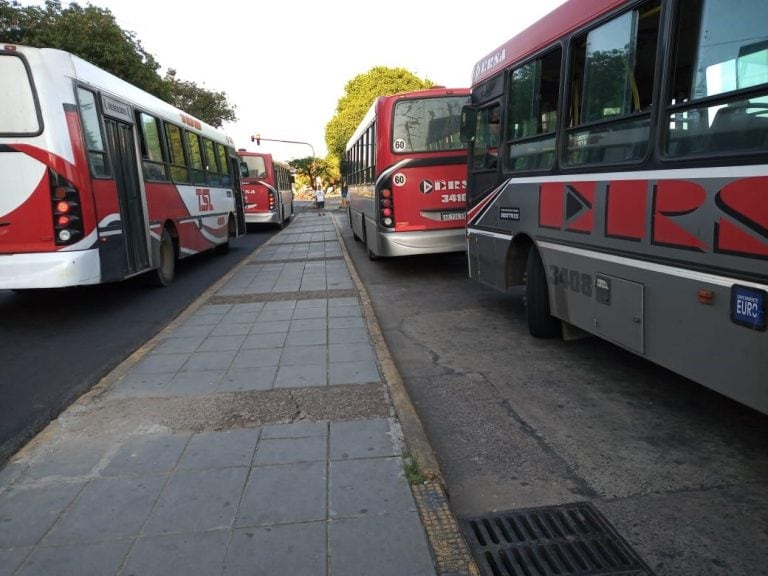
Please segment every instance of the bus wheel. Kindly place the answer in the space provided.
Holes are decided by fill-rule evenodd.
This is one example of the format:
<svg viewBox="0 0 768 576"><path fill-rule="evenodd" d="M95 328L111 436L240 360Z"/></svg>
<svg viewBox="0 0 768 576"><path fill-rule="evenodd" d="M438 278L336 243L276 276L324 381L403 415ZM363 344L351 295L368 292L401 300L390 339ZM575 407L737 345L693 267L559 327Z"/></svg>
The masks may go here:
<svg viewBox="0 0 768 576"><path fill-rule="evenodd" d="M176 257L174 243L172 236L168 229L164 227L161 237L159 252L159 259L158 268L154 271L155 279L155 284L162 287L166 287L172 283L175 272Z"/></svg>
<svg viewBox="0 0 768 576"><path fill-rule="evenodd" d="M353 238L355 241L360 242L361 240L360 236L356 233L353 224L353 220L351 210L348 206L348 210L349 224L352 231Z"/></svg>
<svg viewBox="0 0 768 576"><path fill-rule="evenodd" d="M561 335L562 325L560 320L551 315L546 274L540 255L536 247L532 245L529 249L526 272L526 302L529 331L533 337L548 338Z"/></svg>

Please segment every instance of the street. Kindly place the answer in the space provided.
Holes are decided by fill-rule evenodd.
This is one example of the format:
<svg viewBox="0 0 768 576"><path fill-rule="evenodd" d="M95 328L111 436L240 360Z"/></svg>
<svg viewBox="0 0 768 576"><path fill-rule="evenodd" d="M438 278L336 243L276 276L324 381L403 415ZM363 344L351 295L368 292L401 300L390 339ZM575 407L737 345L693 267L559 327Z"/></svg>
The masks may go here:
<svg viewBox="0 0 768 576"><path fill-rule="evenodd" d="M361 243L354 241L345 216L336 213L347 249L372 301L385 338L441 465L454 514L463 519L494 512L587 502L595 505L657 575L682 576L768 574L768 418L595 337L574 341L532 339L528 334L522 289L502 294L467 280L464 254L449 254L369 261Z"/></svg>

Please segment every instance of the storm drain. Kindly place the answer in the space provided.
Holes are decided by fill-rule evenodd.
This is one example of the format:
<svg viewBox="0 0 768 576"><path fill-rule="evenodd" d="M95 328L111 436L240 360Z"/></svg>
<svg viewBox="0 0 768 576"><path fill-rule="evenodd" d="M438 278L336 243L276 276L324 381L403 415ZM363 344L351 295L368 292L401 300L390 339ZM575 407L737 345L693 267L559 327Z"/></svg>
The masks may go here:
<svg viewBox="0 0 768 576"><path fill-rule="evenodd" d="M653 576L653 573L596 508L591 503L579 503L560 506L500 512L461 520L460 524L478 566L485 576Z"/></svg>

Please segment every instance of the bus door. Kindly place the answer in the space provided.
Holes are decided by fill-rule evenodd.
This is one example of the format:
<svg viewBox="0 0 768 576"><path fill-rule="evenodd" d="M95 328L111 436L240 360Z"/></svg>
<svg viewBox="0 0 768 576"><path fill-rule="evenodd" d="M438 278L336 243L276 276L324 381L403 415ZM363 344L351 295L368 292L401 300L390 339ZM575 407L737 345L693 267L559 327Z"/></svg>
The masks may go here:
<svg viewBox="0 0 768 576"><path fill-rule="evenodd" d="M245 234L246 229L244 195L240 173L240 161L239 157L229 157L230 167L230 172L232 175L232 187L235 200L235 204L237 219L237 226L239 235Z"/></svg>
<svg viewBox="0 0 768 576"><path fill-rule="evenodd" d="M147 239L145 210L142 193L134 134L133 116L129 106L106 96L102 95L107 144L112 165L119 205L124 250L121 270L114 269L119 263L113 258L102 258L102 280L108 280L126 277L149 268L149 256Z"/></svg>
<svg viewBox="0 0 768 576"><path fill-rule="evenodd" d="M477 109L476 122L469 163L469 170L471 198L467 198L470 207L498 185L498 170L500 166L500 134L501 108L499 102L490 106Z"/></svg>

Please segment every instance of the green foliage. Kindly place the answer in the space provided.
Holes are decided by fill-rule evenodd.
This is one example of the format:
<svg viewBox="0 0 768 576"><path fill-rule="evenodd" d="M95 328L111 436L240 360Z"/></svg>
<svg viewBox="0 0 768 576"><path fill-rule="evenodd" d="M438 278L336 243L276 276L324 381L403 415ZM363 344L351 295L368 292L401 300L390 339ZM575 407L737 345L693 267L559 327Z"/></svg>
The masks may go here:
<svg viewBox="0 0 768 576"><path fill-rule="evenodd" d="M157 72L160 66L153 56L146 52L135 34L120 28L110 10L88 5L84 8L75 2L64 8L59 0L47 0L43 6L21 6L17 0L0 0L0 42L61 49L67 51L180 108L213 126L221 126L223 122L236 120L234 108L228 104L225 93L209 91L199 87L194 82L178 81L171 77L162 78Z"/></svg>
<svg viewBox="0 0 768 576"><path fill-rule="evenodd" d="M306 157L293 160L287 163L296 171L298 183L314 188L314 184L319 177L325 184L333 181L332 165L325 160L313 157Z"/></svg>
<svg viewBox="0 0 768 576"><path fill-rule="evenodd" d="M215 127L221 127L224 122L233 122L237 120L234 106L230 106L227 100L225 92L217 92L209 91L199 87L193 82L175 80L173 75L169 74L165 77L171 87L171 101L173 105Z"/></svg>
<svg viewBox="0 0 768 576"><path fill-rule="evenodd" d="M392 68L377 66L366 73L358 75L345 85L345 94L338 101L335 115L326 126L326 143L330 156L339 159L343 157L346 144L357 126L363 118L377 96L389 95L407 91L430 88L435 84L427 79L421 79L412 73L402 68Z"/></svg>

